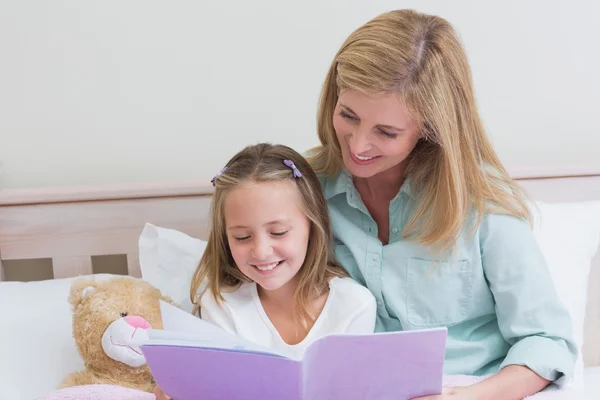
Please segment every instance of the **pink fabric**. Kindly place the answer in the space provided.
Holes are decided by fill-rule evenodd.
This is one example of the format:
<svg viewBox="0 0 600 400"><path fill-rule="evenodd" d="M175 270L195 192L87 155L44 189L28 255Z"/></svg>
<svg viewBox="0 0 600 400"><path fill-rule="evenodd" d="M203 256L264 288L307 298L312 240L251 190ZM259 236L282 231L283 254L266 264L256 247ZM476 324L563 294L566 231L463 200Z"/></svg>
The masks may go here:
<svg viewBox="0 0 600 400"><path fill-rule="evenodd" d="M468 386L478 382L490 376L490 375L483 376L479 377L478 376L462 375L445 375L443 379L443 387L457 387Z"/></svg>
<svg viewBox="0 0 600 400"><path fill-rule="evenodd" d="M155 400L154 394L149 393L116 385L95 384L93 385L85 385L66 388L55 391L46 396L41 397L36 400Z"/></svg>
<svg viewBox="0 0 600 400"><path fill-rule="evenodd" d="M147 329L151 328L150 324L143 318L139 316L126 316L124 319L129 325L135 328Z"/></svg>
<svg viewBox="0 0 600 400"><path fill-rule="evenodd" d="M58 390L35 400L156 400L153 394L137 390L114 385L86 385L67 388ZM452 375L443 377L443 387L460 386L467 386L478 382L489 376L480 377L463 375ZM526 399L545 400L574 399L573 394L568 392L554 390L548 390L529 397Z"/></svg>

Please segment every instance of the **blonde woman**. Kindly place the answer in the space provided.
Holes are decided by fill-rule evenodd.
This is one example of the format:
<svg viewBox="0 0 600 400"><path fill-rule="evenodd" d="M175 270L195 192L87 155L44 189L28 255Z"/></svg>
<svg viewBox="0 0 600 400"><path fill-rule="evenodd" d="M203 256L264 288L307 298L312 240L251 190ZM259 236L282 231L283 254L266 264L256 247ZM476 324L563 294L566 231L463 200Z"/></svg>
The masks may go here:
<svg viewBox="0 0 600 400"><path fill-rule="evenodd" d="M487 138L477 110L466 53L450 24L441 18L405 9L381 14L351 34L335 56L324 83L318 115L318 135L322 145L310 153L309 160L319 175L328 204L336 243L336 257L355 280L368 287L378 301L377 331L411 330L445 326L449 332L445 365L445 374L494 374L482 382L466 388L452 388L430 399L519 399L540 391L552 382L561 387L571 378L577 352L568 313L557 295L542 255L528 223L530 216L526 198L504 169Z"/></svg>

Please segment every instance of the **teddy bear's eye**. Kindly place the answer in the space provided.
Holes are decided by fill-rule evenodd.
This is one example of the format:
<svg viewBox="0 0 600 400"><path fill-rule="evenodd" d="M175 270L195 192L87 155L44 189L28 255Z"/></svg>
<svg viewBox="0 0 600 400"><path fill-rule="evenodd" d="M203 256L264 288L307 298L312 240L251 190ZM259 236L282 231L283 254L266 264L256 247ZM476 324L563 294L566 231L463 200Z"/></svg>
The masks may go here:
<svg viewBox="0 0 600 400"><path fill-rule="evenodd" d="M122 313L119 315L123 318L127 316L129 314L125 313Z"/></svg>

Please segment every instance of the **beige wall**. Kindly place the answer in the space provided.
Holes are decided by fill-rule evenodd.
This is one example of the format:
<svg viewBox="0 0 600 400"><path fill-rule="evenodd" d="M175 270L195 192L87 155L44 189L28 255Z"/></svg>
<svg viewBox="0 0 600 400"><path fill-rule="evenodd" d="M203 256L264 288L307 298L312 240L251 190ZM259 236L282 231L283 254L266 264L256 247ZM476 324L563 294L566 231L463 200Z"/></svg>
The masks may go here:
<svg viewBox="0 0 600 400"><path fill-rule="evenodd" d="M599 2L583 0L503 1L384 0L375 2L339 0L314 0L290 3L271 0L219 2L168 1L88 2L62 0L54 1L3 2L0 18L0 188L111 184L115 182L161 181L196 179L207 182L241 145L258 141L284 142L302 151L316 144L315 121L317 97L329 62L346 36L363 22L381 12L400 6L438 14L454 22L465 44L472 64L477 96L484 121L503 161L511 168L532 166L574 166L597 161L600 142L597 120L600 101L600 58L596 41L600 37Z"/></svg>

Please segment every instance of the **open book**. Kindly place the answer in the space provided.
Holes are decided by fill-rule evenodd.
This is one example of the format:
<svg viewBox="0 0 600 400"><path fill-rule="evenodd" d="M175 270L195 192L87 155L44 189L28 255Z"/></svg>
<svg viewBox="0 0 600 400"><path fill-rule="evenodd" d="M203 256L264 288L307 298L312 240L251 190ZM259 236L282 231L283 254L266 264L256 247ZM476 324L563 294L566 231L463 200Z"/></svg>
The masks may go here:
<svg viewBox="0 0 600 400"><path fill-rule="evenodd" d="M161 301L161 310L164 330L149 330L149 339L139 344L157 384L174 400L253 399L312 399L316 400L335 399L389 399L400 400L441 393L447 328L425 330L367 334L332 334L316 340L306 350L301 360L296 360L244 340L169 304Z"/></svg>

